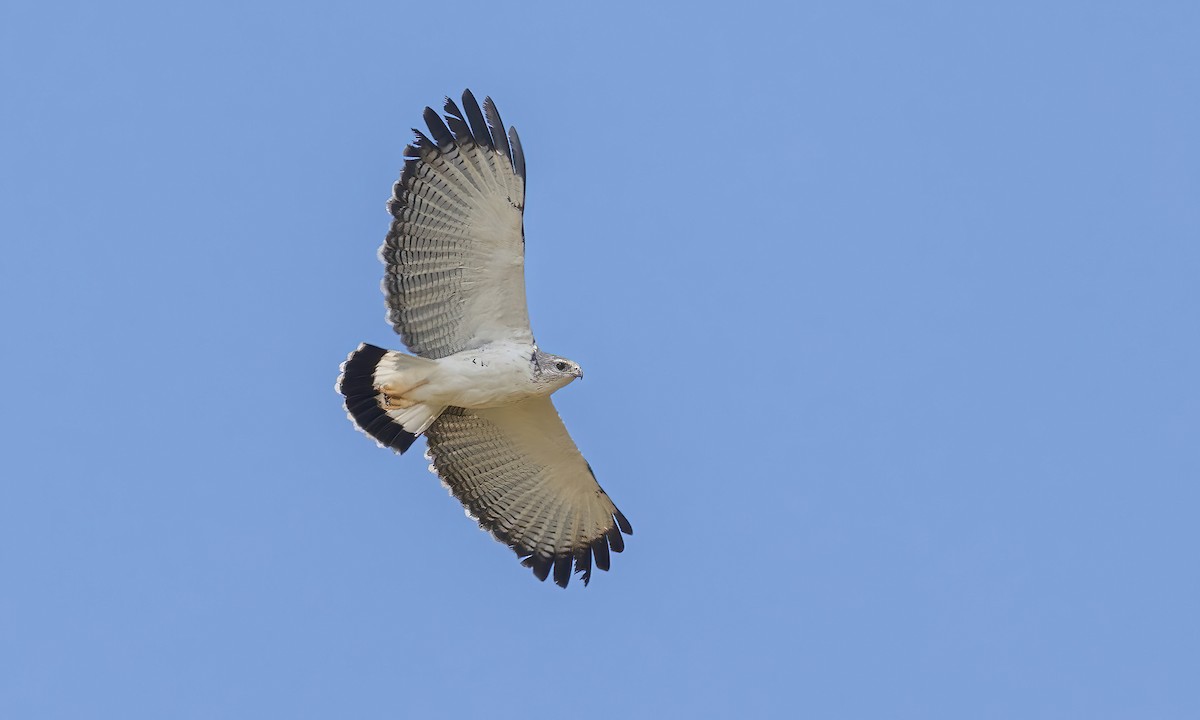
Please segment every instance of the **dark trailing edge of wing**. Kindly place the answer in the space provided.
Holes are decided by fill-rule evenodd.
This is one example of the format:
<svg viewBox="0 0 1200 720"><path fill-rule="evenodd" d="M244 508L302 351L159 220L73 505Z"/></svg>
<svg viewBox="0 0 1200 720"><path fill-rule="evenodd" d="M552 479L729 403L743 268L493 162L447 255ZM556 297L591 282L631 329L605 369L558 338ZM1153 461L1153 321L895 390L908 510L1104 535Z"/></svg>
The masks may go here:
<svg viewBox="0 0 1200 720"><path fill-rule="evenodd" d="M522 557L521 564L532 569L533 573L539 580L544 581L549 577L552 569L555 584L566 589L568 585L573 564L575 573L580 573L585 587L590 582L592 566L605 572L610 569L610 552L619 553L624 550L624 542L621 533L632 534L632 527L619 510L613 516L617 526L611 528L588 545L570 552L551 557L513 543L494 529L488 528L499 539L512 547L517 554Z"/></svg>
<svg viewBox="0 0 1200 720"><path fill-rule="evenodd" d="M620 553L625 549L622 534L633 535L632 525L619 509L614 509L613 520L616 524L586 546L576 549L571 553L551 557L515 543L497 528L488 527L482 523L493 535L510 546L522 559L522 565L531 568L538 579L544 582L553 567L555 583L561 587L567 587L571 574L570 569L573 561L575 573L580 573L585 586L589 584L594 558L594 566L604 572L610 569L611 552ZM589 472L595 480L595 473L587 462Z"/></svg>
<svg viewBox="0 0 1200 720"><path fill-rule="evenodd" d="M342 373L338 378L337 389L345 398L344 407L357 427L384 446L403 453L414 443L417 436L405 430L379 407L378 392L374 385L374 371L387 352L382 348L364 343L350 355L342 366Z"/></svg>
<svg viewBox="0 0 1200 720"><path fill-rule="evenodd" d="M433 158L452 145L466 147L471 144L489 150L502 152L509 158L515 175L526 179L526 162L521 142L515 127L505 128L494 102L487 96L481 106L469 89L463 92L461 108L447 97L444 104L444 118L431 108L425 108L423 115L429 134L414 128L414 141L404 149L405 165L388 202L388 211L396 219L383 249L384 254L397 249L396 238L402 236L405 211L409 201L408 194L421 161ZM345 397L346 409L358 427L385 446L404 452L415 442L416 436L405 430L379 407L378 391L373 384L374 369L387 351L365 343L347 359L337 388ZM603 571L609 571L612 553L621 553L625 547L622 533L632 535L632 526L618 509L612 517L615 525L582 547L556 556L547 556L511 538L494 523L480 522L481 526L516 552L524 566L531 568L537 579L544 581L552 574L557 585L566 588L573 570L581 575L584 586L589 583L593 566ZM475 507L448 481L451 491L475 517L482 517L481 508ZM390 273L384 276L388 294L393 297L399 294L396 276ZM413 347L409 337L393 322L395 328L409 348ZM509 200L523 209L523 197ZM456 408L448 408L447 416L463 411Z"/></svg>
<svg viewBox="0 0 1200 720"><path fill-rule="evenodd" d="M430 450L428 456L433 462L433 469L453 496L465 507L467 514L498 541L506 545L516 553L522 565L531 569L536 578L543 581L553 574L556 584L564 588L568 585L572 571L581 575L585 587L591 580L593 567L606 572L610 569L611 553L619 553L625 548L621 532L632 535L632 525L616 507L609 517L608 527L600 530L594 538L581 538L578 545L564 549L554 555L525 541L515 529L502 523L502 515L492 513L488 497L472 491L468 475L459 475L454 461L463 448L455 445L452 438L465 436L473 423L485 422L469 410L449 406L427 431ZM597 491L606 496L602 488ZM588 465L588 472L595 477Z"/></svg>

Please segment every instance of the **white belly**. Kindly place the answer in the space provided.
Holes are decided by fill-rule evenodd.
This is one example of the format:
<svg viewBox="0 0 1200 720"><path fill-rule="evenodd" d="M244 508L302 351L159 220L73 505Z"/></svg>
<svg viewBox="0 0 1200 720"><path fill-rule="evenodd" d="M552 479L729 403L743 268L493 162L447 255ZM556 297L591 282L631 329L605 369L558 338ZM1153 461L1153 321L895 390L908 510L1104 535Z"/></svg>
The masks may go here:
<svg viewBox="0 0 1200 720"><path fill-rule="evenodd" d="M464 351L437 360L438 369L430 378L429 383L414 391L411 396L419 401L437 405L450 405L467 408L485 408L511 404L545 392L534 382L531 362L532 348L526 345L494 345L479 349Z"/></svg>

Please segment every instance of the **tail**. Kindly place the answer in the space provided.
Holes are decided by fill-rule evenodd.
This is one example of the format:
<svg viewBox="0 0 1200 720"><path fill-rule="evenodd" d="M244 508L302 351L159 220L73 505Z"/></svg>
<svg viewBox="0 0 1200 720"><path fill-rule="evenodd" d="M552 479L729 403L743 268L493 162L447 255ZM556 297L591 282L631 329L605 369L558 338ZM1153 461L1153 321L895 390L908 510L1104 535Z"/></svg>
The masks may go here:
<svg viewBox="0 0 1200 720"><path fill-rule="evenodd" d="M336 388L345 398L344 405L350 418L357 428L376 440L382 447L389 447L401 453L407 450L442 412L444 407L434 407L404 398L406 393L424 384L437 365L434 361L407 355L364 343L351 353L342 365Z"/></svg>

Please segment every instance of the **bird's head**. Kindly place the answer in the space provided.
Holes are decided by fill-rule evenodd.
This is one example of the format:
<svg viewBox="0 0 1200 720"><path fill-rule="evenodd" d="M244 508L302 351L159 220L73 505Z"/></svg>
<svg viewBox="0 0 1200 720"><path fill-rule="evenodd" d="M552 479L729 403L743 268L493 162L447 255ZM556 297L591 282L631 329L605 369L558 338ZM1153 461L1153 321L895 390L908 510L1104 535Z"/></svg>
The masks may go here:
<svg viewBox="0 0 1200 720"><path fill-rule="evenodd" d="M541 383L551 386L555 390L565 386L574 380L583 377L583 372L578 364L566 358L550 354L537 350L534 355L535 373Z"/></svg>

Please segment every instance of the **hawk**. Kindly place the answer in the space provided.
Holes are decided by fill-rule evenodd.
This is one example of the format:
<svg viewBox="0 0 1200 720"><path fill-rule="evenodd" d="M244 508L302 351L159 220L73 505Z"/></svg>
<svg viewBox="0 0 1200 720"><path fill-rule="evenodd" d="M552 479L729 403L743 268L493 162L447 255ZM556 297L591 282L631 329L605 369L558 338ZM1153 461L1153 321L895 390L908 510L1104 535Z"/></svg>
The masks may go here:
<svg viewBox="0 0 1200 720"><path fill-rule="evenodd" d="M605 493L567 431L549 396L584 375L578 363L540 350L530 328L524 282L525 157L515 127L507 131L490 96L480 105L468 89L462 95L462 109L447 97L443 117L427 106L423 115L430 134L414 129L415 141L404 149L404 168L387 206L393 220L379 255L386 268L382 285L390 322L411 355L362 343L344 362L336 386L352 423L380 445L404 454L421 434L427 438L430 468L479 525L514 550L540 581L553 574L555 584L566 588L574 568L587 586L593 566L608 571L611 553L624 550L622 533L632 534L632 526Z"/></svg>

